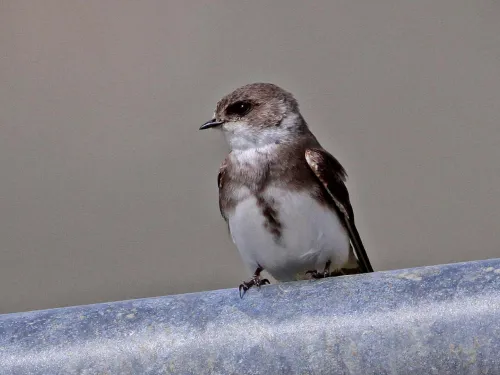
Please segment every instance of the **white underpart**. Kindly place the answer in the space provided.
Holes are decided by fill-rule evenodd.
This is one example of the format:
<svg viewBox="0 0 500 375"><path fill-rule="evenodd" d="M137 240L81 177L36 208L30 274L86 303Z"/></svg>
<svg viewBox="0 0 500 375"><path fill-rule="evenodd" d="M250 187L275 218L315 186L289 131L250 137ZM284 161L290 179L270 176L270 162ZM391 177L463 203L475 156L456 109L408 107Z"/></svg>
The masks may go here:
<svg viewBox="0 0 500 375"><path fill-rule="evenodd" d="M279 281L293 280L302 277L301 273L311 270L322 271L327 261L331 261L332 269L344 266L349 259L349 238L336 213L327 206L321 204L310 195L308 191L294 191L276 187L272 183L260 194L266 202L272 202L272 206L277 212L277 218L281 225L281 236L277 239L265 226L266 219L257 203L257 197L246 187L242 187L232 192L234 199L239 202L228 216L231 236L249 272L253 273L260 265ZM264 146L249 148L242 150L233 150L231 157L234 163L257 169L261 168L266 159L276 154L279 145L271 143Z"/></svg>
<svg viewBox="0 0 500 375"><path fill-rule="evenodd" d="M281 236L278 241L264 226L265 219L255 197L249 194L248 188L236 193L241 197L246 196L236 207L229 217L229 225L232 238L238 249L243 260L251 273L260 265L274 277L278 280L285 281L296 279L298 274L310 270L317 270L322 271L327 261L332 261L332 269L343 266L348 260L349 254L349 240L346 232L335 213L327 207L321 205L306 192L295 192L278 188L270 187L262 193L265 199L274 198L275 205L282 228Z"/></svg>
<svg viewBox="0 0 500 375"><path fill-rule="evenodd" d="M343 266L349 259L349 238L336 213L324 205L319 204L307 191L291 191L279 188L270 183L266 190L260 193L264 200L271 202L278 214L277 218L281 224L281 235L278 240L265 226L266 219L263 214L262 207L257 206L257 198L246 186L232 192L234 200L239 202L233 211L228 214L229 227L233 241L237 247L243 260L252 275L260 265L277 280L286 281L300 278L305 271L312 270L322 271L327 261L331 261L332 269ZM291 114L283 119L280 126L264 128L252 126L243 122L224 123L223 132L232 151L231 156L233 162L247 168L262 168L267 159L274 156L282 143L297 137L296 130L299 125L298 114Z"/></svg>

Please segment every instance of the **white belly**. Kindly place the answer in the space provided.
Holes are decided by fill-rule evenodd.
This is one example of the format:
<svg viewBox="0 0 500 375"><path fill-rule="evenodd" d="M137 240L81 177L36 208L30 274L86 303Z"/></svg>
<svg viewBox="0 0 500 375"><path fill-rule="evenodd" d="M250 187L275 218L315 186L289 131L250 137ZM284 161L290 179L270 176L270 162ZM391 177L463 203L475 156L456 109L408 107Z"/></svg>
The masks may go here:
<svg viewBox="0 0 500 375"><path fill-rule="evenodd" d="M229 216L229 226L232 238L238 249L244 262L252 273L260 266L270 273L277 280L284 281L296 279L297 274L309 270L322 270L328 260L332 262L332 269L342 266L348 261L349 253L349 239L335 212L320 204L305 192L290 192L282 189L270 188L263 193L264 198L273 198L281 227L281 235L278 241L265 226L265 218L255 196L249 195L237 205L233 212Z"/></svg>

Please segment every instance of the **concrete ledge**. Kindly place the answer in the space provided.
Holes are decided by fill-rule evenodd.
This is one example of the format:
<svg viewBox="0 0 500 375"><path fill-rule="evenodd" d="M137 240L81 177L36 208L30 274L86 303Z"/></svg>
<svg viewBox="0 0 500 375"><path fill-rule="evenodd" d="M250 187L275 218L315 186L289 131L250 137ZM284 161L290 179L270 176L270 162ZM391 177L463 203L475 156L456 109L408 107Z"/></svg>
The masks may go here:
<svg viewBox="0 0 500 375"><path fill-rule="evenodd" d="M267 286L259 290L250 290L242 300L234 289L12 314L0 315L0 371L1 375L28 374L331 374L454 374L500 374L500 259L411 269Z"/></svg>

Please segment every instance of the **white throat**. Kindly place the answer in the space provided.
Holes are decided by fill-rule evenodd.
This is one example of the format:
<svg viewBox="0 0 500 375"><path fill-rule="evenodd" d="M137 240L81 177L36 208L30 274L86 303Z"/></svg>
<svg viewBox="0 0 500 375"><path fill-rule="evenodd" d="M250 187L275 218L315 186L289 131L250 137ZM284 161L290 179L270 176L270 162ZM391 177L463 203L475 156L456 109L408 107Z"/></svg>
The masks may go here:
<svg viewBox="0 0 500 375"><path fill-rule="evenodd" d="M242 121L232 122L225 123L222 128L226 140L231 150L242 150L266 148L270 146L277 145L284 142L288 142L297 136L297 130L300 123L298 114L290 114L282 120L279 126L262 128L257 126L251 126Z"/></svg>

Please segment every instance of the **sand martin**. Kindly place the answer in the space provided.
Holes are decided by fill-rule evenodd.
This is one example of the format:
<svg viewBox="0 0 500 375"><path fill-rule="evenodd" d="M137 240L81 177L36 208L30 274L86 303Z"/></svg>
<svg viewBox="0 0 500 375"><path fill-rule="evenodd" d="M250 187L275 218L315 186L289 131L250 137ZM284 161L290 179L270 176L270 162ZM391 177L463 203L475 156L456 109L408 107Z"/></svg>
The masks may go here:
<svg viewBox="0 0 500 375"><path fill-rule="evenodd" d="M253 83L239 88L222 98L217 104L213 119L202 125L200 129L217 128L222 131L230 148L230 152L220 167L218 178L220 212L228 225L230 234L243 260L253 277L240 285L240 297L251 287L269 283L268 279L261 279L260 273L265 270L278 281L288 281L306 278L309 273L314 279L348 273L374 272L354 223L354 216L345 182L346 172L338 160L320 146L300 112L298 104L292 94L271 83Z"/></svg>

